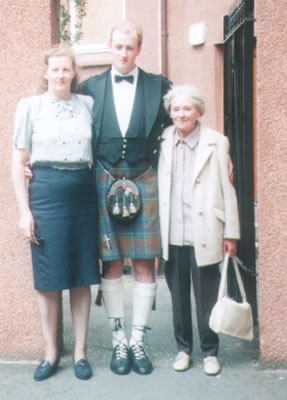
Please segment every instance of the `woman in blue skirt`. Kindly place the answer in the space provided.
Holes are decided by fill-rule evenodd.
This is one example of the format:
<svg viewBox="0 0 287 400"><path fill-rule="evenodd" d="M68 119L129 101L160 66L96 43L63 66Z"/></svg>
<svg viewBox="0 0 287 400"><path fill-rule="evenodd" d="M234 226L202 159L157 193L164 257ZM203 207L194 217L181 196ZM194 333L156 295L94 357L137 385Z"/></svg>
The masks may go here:
<svg viewBox="0 0 287 400"><path fill-rule="evenodd" d="M93 372L86 356L86 346L91 297L90 284L100 284L96 236L96 211L95 188L91 166L92 162L91 143L91 115L93 103L92 97L74 94L77 78L75 59L70 47L58 45L47 52L44 57L43 83L46 87L40 95L21 99L16 110L12 171L13 181L20 211L19 228L31 242L34 283L37 294L45 346L45 358L35 370L34 379L38 381L49 378L57 369L60 359L57 343L57 331L61 305L61 290L69 289L75 339L74 360L75 375L81 379L89 379ZM25 165L28 160L34 174L28 186L24 173Z"/></svg>

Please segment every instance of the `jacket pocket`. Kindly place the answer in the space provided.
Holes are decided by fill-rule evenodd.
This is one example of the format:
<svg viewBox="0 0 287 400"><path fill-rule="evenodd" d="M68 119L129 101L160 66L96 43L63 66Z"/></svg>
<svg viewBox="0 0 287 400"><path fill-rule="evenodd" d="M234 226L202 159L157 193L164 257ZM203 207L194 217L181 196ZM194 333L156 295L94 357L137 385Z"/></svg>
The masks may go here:
<svg viewBox="0 0 287 400"><path fill-rule="evenodd" d="M217 218L223 222L225 222L225 213L222 209L216 208L214 208L214 212Z"/></svg>

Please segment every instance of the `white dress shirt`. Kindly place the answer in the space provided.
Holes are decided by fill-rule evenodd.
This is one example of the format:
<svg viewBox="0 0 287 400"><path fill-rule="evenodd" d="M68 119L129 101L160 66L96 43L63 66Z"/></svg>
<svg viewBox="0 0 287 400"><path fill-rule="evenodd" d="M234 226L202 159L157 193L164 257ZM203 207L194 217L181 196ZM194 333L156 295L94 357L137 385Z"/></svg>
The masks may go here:
<svg viewBox="0 0 287 400"><path fill-rule="evenodd" d="M111 70L111 74L113 93L114 101L116 112L117 117L121 132L124 138L128 129L132 113L135 96L139 71L137 67L132 71L128 74L134 76L134 81L132 84L124 80L116 83L114 79L115 75L120 75L113 66Z"/></svg>

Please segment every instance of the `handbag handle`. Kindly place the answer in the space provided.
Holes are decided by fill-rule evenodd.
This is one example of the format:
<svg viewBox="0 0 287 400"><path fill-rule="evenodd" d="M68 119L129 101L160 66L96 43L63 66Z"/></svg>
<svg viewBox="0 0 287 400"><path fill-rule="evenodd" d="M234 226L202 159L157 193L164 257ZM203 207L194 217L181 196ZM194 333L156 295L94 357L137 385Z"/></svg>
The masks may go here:
<svg viewBox="0 0 287 400"><path fill-rule="evenodd" d="M228 253L226 253L224 259L223 267L222 272L219 289L218 296L218 300L224 297L224 293L226 288L227 288L227 274L229 257ZM246 302L247 300L246 292L245 291L244 286L239 269L235 256L233 256L232 259L236 277L240 292L243 302Z"/></svg>

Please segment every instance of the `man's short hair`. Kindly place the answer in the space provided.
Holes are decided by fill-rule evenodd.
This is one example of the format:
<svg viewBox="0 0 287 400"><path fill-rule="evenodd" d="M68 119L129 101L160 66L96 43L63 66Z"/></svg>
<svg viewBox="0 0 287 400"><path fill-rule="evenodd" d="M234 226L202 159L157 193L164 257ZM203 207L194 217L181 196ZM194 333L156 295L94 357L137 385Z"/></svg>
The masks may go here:
<svg viewBox="0 0 287 400"><path fill-rule="evenodd" d="M127 21L123 22L122 22L114 26L113 27L110 33L110 44L112 41L113 32L118 31L125 34L130 34L131 32L135 32L137 36L138 42L138 44L139 48L142 44L143 38L143 32L141 27L140 26Z"/></svg>

